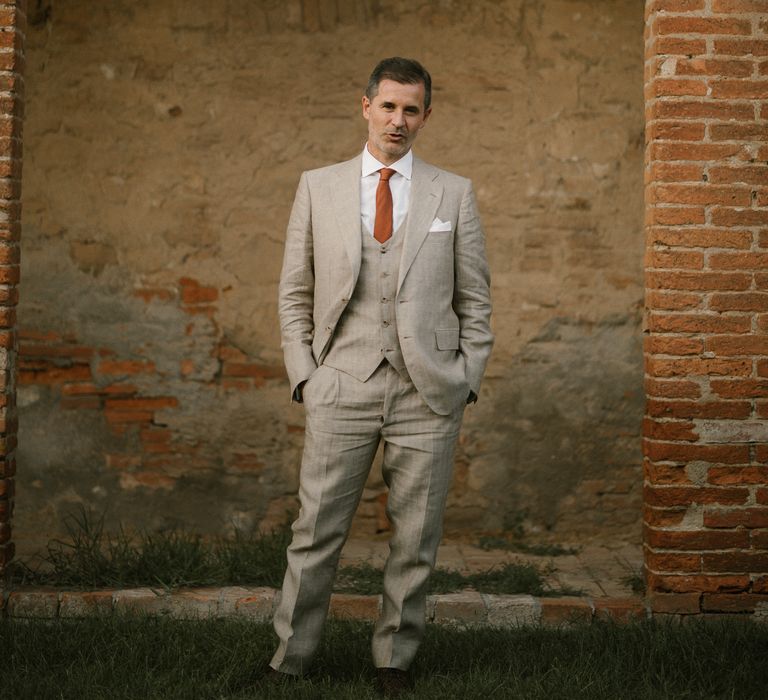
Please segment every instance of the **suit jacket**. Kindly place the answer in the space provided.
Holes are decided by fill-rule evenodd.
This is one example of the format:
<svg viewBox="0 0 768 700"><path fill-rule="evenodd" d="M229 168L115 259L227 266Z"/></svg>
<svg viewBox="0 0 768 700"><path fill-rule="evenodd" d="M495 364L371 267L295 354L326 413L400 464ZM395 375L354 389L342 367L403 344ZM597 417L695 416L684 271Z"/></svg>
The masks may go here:
<svg viewBox="0 0 768 700"><path fill-rule="evenodd" d="M466 402L470 389L477 395L491 348L489 275L483 234L470 181L426 163L414 156L409 209L406 221L395 304L398 335L408 374L427 404L438 414L447 414ZM279 312L285 363L292 391L322 363L340 318L353 293L360 272L362 241L360 199L361 155L349 161L302 173L289 222L279 289ZM451 226L432 226L436 218Z"/></svg>

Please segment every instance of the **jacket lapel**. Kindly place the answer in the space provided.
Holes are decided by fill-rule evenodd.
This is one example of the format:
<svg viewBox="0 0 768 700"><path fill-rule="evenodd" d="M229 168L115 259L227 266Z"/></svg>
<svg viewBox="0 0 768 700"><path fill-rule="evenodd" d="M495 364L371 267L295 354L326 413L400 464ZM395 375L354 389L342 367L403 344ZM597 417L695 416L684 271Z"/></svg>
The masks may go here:
<svg viewBox="0 0 768 700"><path fill-rule="evenodd" d="M331 187L331 198L341 237L352 269L352 288L354 288L360 271L362 238L361 227L360 183L361 173L361 155L342 164L336 174L336 178Z"/></svg>
<svg viewBox="0 0 768 700"><path fill-rule="evenodd" d="M405 236L400 264L397 290L398 294L409 269L426 238L442 197L443 187L438 181L439 171L414 155L409 210L406 222Z"/></svg>

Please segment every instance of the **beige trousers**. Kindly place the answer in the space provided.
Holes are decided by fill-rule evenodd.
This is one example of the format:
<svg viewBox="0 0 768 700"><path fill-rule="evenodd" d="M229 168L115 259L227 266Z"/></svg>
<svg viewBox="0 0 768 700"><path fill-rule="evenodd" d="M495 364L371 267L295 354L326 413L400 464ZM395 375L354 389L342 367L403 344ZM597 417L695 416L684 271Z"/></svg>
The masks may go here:
<svg viewBox="0 0 768 700"><path fill-rule="evenodd" d="M463 413L463 404L445 417L432 412L411 383L384 361L366 383L338 370L322 364L305 384L303 394L306 413L305 443L300 475L300 513L293 526L293 538L287 552L287 570L273 624L280 643L270 665L281 672L300 675L308 669L317 647L327 612L338 561L380 440L384 440L382 473L389 490L386 512L393 526L389 556L384 569L383 610L374 630L372 649L374 666L408 669L416 653L424 632L427 581L434 564L442 530L443 512L452 472L454 450Z"/></svg>

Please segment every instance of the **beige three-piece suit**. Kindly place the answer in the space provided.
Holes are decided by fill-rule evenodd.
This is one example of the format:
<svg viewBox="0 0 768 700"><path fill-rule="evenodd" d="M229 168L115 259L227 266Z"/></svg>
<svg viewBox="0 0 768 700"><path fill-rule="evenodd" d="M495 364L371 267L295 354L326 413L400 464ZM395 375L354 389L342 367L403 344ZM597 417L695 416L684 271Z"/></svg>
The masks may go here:
<svg viewBox="0 0 768 700"><path fill-rule="evenodd" d="M362 226L360 198L361 156L348 161L302 174L288 228L280 288L279 309L285 362L292 391L303 382L306 431L299 492L301 508L288 554L288 567L274 623L280 643L270 665L291 675L305 672L313 656L327 612L336 565L380 439L384 441L383 477L389 488L387 512L394 528L385 572L382 612L373 635L373 658L375 666L408 669L423 635L426 586L441 536L443 512L451 477L454 449L465 405L472 391L476 396L491 348L489 278L483 234L470 181L414 158L408 216L385 244L378 243Z"/></svg>

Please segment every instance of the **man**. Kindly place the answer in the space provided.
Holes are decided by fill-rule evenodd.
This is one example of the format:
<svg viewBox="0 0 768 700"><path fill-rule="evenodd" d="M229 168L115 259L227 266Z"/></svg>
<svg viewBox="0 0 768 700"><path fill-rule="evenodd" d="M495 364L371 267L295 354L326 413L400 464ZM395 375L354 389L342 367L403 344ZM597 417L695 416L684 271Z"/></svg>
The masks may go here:
<svg viewBox="0 0 768 700"><path fill-rule="evenodd" d="M381 60L373 71L362 102L363 117L368 121L368 140L362 154L346 162L307 172L301 177L288 227L279 296L282 343L293 399L305 405L306 416L305 444L300 475L300 514L295 522L281 598L273 622L280 644L270 664L272 680L303 674L311 662L327 612L337 562L380 440L384 440L382 474L389 488L387 514L394 528L385 573L382 612L374 631L372 648L379 689L390 696L410 687L409 668L424 632L427 580L435 562L456 442L465 404L475 400L491 347L489 280L483 237L470 181L427 164L412 155L411 146L431 114L431 76L417 61L399 58Z"/></svg>

